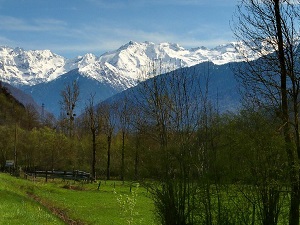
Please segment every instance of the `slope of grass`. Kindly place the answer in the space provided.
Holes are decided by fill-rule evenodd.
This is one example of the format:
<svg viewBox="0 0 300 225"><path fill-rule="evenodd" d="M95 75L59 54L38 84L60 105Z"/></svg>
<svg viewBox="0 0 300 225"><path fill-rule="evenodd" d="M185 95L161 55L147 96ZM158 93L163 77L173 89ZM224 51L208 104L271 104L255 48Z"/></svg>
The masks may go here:
<svg viewBox="0 0 300 225"><path fill-rule="evenodd" d="M153 210L154 208L152 200L147 195L146 189L133 187L130 193L130 183L123 184L122 182L108 181L110 182L102 182L99 190L97 190L99 184L85 184L82 186L79 184L72 184L63 189L64 183L55 183L39 184L44 186L34 192L43 199L47 199L60 208L65 210L70 217L84 221L88 224L118 225L131 224L155 224L154 219ZM122 197L123 204L119 201Z"/></svg>
<svg viewBox="0 0 300 225"><path fill-rule="evenodd" d="M76 221L80 224L122 225L129 224L155 224L153 213L153 203L145 189L141 188L132 188L133 192L130 192L130 183L114 182L115 181L106 182L102 182L99 191L97 183L89 184L74 183L73 181L69 184L59 179L45 183L43 178L36 182L12 177L6 174L0 174L0 196L1 200L0 207L1 213L0 224L65 224L44 207L45 206L54 212L68 219L64 221Z"/></svg>
<svg viewBox="0 0 300 225"><path fill-rule="evenodd" d="M6 174L0 174L0 210L1 214L0 219L0 224L10 224L14 225L23 224L64 224L60 219L55 216L47 209L41 205L29 198L24 191L29 188L29 190L32 186L23 180L14 178Z"/></svg>

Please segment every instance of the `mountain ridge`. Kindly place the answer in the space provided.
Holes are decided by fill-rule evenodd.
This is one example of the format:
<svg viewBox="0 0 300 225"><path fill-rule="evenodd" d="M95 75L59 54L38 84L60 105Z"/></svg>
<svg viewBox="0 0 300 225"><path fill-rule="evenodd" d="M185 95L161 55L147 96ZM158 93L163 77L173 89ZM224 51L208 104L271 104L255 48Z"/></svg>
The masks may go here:
<svg viewBox="0 0 300 225"><path fill-rule="evenodd" d="M44 105L45 109L46 110L52 113L59 118L61 105L60 106L61 96L61 92L65 87L66 85L71 83L76 80L79 86L80 92L79 97L79 101L75 110L77 114L82 113L86 105L88 99L93 95L99 101L105 100L105 99L110 97L121 91L120 89L117 89L103 82L100 82L90 77L84 76L78 72L78 69L74 69L64 74L49 82L45 83L41 83L36 85L30 86L23 86L22 89L27 94L31 95L38 105Z"/></svg>
<svg viewBox="0 0 300 225"><path fill-rule="evenodd" d="M111 85L124 90L128 88L136 85L140 74L144 73L151 61L156 60L160 60L168 68L176 69L182 67L189 67L206 61L210 61L218 65L246 60L238 54L237 49L241 48L246 49L241 43L233 42L210 49L202 46L190 49L186 49L174 43L161 43L157 44L148 41L142 42L137 42L131 41L114 50L107 52L99 56L90 53L70 59L65 58L48 50L25 50L19 47L13 48L5 46L0 47L0 80L17 87L25 85L32 86L41 83L49 82L70 71L76 69L84 76L91 77L99 81L111 82ZM249 49L248 56L251 59L256 59Z"/></svg>
<svg viewBox="0 0 300 225"><path fill-rule="evenodd" d="M26 93L32 96L39 106L44 105L45 109L57 116L60 114L60 94L64 87L74 79L79 81L80 94L81 101L77 109L80 114L85 107L85 102L91 94L95 94L97 103L106 99L129 88L133 88L148 77L148 75L158 68L155 75L163 74L180 68L191 67L198 65L202 63L211 62L216 65L215 70L221 69L220 65L225 65L229 63L242 62L246 59L239 55L239 50L243 50L246 54L247 59L254 60L258 57L252 52L240 43L234 42L228 44L220 45L211 49L202 46L188 50L176 44L168 43L138 42L131 41L114 50L107 52L98 57L90 53L71 59L67 59L54 53L49 50L32 50L26 51L21 48L0 47L0 80L20 89ZM230 72L223 73L229 80L233 79Z"/></svg>

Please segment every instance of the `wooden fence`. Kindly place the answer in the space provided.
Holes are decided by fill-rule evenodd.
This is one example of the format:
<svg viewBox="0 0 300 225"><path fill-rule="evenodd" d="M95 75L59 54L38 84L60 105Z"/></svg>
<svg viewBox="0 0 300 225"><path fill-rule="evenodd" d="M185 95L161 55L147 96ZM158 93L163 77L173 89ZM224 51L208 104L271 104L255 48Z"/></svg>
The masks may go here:
<svg viewBox="0 0 300 225"><path fill-rule="evenodd" d="M72 171L62 171L50 170L46 170L44 171L37 171L25 172L25 177L31 176L35 178L38 177L44 177L47 183L48 179L51 179L60 178L64 180L84 181L88 182L92 180L91 174L83 171L76 170Z"/></svg>

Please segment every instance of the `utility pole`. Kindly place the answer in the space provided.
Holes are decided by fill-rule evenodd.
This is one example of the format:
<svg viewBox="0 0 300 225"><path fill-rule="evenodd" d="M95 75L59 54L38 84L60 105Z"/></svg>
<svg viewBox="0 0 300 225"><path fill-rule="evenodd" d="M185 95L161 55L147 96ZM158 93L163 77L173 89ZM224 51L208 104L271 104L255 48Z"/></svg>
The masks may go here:
<svg viewBox="0 0 300 225"><path fill-rule="evenodd" d="M16 174L17 164L17 122L15 122L15 130L14 134L15 132L14 139L14 170Z"/></svg>

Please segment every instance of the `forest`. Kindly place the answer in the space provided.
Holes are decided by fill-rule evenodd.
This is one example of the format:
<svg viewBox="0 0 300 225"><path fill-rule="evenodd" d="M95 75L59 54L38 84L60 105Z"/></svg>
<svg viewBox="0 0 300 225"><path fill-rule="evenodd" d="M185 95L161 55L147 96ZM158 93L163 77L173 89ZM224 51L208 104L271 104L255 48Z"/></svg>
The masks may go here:
<svg viewBox="0 0 300 225"><path fill-rule="evenodd" d="M171 71L159 62L150 62L138 86L125 94L98 104L92 93L86 103L85 113L81 115L74 114L80 93L80 85L75 81L65 86L61 93L61 116L57 120L47 115L39 115L31 106L24 106L18 102L2 86L0 94L0 149L1 153L0 160L1 166L5 165L6 160L14 159L16 169L29 170L33 169L56 170L80 170L89 171L95 180L135 180L148 189L154 202L156 215L160 223L168 225L201 224L299 224L300 188L300 177L299 94L300 87L299 70L299 55L297 33L299 18L298 4L288 1L273 0L261 1L251 0L241 2L237 9L234 32L237 38L242 41L260 56L258 60L246 62L246 67L234 68L243 98L242 107L233 112L220 112L218 103L210 101L209 71L191 71L184 68ZM266 48L273 50L271 54L266 54L260 45L263 41Z"/></svg>

